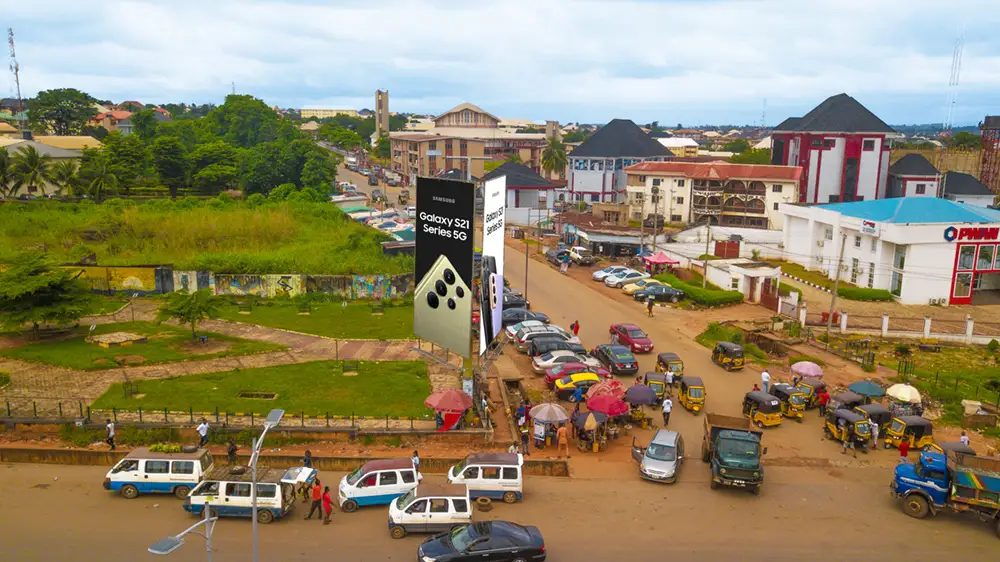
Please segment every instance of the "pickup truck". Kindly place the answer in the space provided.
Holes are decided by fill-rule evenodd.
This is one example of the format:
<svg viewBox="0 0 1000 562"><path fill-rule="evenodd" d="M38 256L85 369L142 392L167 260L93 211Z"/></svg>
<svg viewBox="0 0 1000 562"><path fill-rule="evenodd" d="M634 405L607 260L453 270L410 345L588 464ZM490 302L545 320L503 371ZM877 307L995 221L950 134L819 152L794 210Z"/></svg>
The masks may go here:
<svg viewBox="0 0 1000 562"><path fill-rule="evenodd" d="M570 247L569 254L570 259L575 263L579 265L591 265L595 263L595 258L590 249L578 246Z"/></svg>
<svg viewBox="0 0 1000 562"><path fill-rule="evenodd" d="M922 451L916 462L900 464L895 468L890 488L894 497L903 499L902 509L907 515L920 519L944 510L975 513L982 521L989 521L1000 538L1000 459L958 453L951 451L946 454Z"/></svg>
<svg viewBox="0 0 1000 562"><path fill-rule="evenodd" d="M766 448L761 449L761 441L762 431L752 427L750 420L743 417L735 417L712 413L707 413L704 423L705 430L702 446L702 460L711 465L712 477L710 483L713 490L721 485L748 489L753 494L758 494L763 483L764 473L761 458L766 452Z"/></svg>

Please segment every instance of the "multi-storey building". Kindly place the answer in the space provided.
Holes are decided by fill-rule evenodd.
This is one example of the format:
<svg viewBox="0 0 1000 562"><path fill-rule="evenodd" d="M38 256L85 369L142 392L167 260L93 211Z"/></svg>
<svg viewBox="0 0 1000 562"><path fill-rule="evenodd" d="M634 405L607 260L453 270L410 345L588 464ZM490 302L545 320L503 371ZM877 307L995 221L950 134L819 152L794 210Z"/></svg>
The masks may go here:
<svg viewBox="0 0 1000 562"><path fill-rule="evenodd" d="M377 90L375 96L375 121L376 129L374 134L376 139L388 134L390 130L389 120L390 116L389 105L389 95L388 90Z"/></svg>
<svg viewBox="0 0 1000 562"><path fill-rule="evenodd" d="M567 187L558 193L559 200L618 203L626 200L626 167L649 160L668 160L674 156L668 149L642 131L633 121L624 119L614 119L596 132L568 155L570 175Z"/></svg>
<svg viewBox="0 0 1000 562"><path fill-rule="evenodd" d="M300 110L300 117L304 120L310 118L322 119L335 117L338 115L344 115L348 117L358 117L358 111L353 109L326 109L306 108Z"/></svg>

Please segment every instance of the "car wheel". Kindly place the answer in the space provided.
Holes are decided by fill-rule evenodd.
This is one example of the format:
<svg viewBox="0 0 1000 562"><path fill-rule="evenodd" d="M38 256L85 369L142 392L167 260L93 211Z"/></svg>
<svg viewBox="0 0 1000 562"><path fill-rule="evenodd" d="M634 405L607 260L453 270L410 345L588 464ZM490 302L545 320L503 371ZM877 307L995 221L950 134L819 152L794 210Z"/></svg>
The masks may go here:
<svg viewBox="0 0 1000 562"><path fill-rule="evenodd" d="M623 287L623 283L616 283L615 288L619 288L619 289Z"/></svg>
<svg viewBox="0 0 1000 562"><path fill-rule="evenodd" d="M926 499L922 496L915 494L913 494L907 497L903 505L903 511L910 516L919 519L925 518L930 512L930 507Z"/></svg>
<svg viewBox="0 0 1000 562"><path fill-rule="evenodd" d="M352 513L358 509L358 504L353 500L348 500L341 506L341 510L345 513Z"/></svg>
<svg viewBox="0 0 1000 562"><path fill-rule="evenodd" d="M264 524L268 524L274 521L274 515L272 511L264 509L266 510L259 510L257 515L257 519L259 523Z"/></svg>
<svg viewBox="0 0 1000 562"><path fill-rule="evenodd" d="M512 561L514 562L526 562L526 560L522 558L517 558Z"/></svg>
<svg viewBox="0 0 1000 562"><path fill-rule="evenodd" d="M393 526L390 530L390 536L395 539L401 539L403 538L408 534L404 527L400 526Z"/></svg>
<svg viewBox="0 0 1000 562"><path fill-rule="evenodd" d="M136 487L132 485L125 485L119 490L123 498L130 499L135 499L139 495L138 491Z"/></svg>
<svg viewBox="0 0 1000 562"><path fill-rule="evenodd" d="M571 394L567 399L569 402L574 403L576 402L575 394Z"/></svg>
<svg viewBox="0 0 1000 562"><path fill-rule="evenodd" d="M178 486L174 488L173 492L176 497L180 499L185 499L189 495L190 489L186 486Z"/></svg>
<svg viewBox="0 0 1000 562"><path fill-rule="evenodd" d="M672 303L676 303L680 300L679 299L677 295L673 295L672 297L671 295L670 302Z"/></svg>
<svg viewBox="0 0 1000 562"><path fill-rule="evenodd" d="M503 501L508 504L512 504L517 502L517 494L511 491L509 491L504 493L503 497Z"/></svg>

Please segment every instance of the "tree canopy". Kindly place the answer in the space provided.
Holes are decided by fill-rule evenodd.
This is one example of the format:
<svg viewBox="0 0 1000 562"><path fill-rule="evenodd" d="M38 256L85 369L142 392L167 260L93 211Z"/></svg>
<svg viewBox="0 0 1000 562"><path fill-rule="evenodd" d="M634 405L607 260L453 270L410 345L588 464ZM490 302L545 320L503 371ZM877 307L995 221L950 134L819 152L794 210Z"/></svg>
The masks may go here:
<svg viewBox="0 0 1000 562"><path fill-rule="evenodd" d="M737 154L735 154L727 160L732 163L751 164L770 164L771 156L769 149L752 149L752 148Z"/></svg>
<svg viewBox="0 0 1000 562"><path fill-rule="evenodd" d="M735 139L725 143L722 150L728 152L732 152L738 154L743 152L751 148L750 143L745 139Z"/></svg>
<svg viewBox="0 0 1000 562"><path fill-rule="evenodd" d="M197 336L197 324L203 320L217 317L219 310L224 303L223 298L213 294L210 289L203 289L190 293L175 292L170 294L166 302L157 311L157 322L162 322L168 320L176 320L181 323L190 326L193 337Z"/></svg>
<svg viewBox="0 0 1000 562"><path fill-rule="evenodd" d="M20 329L26 324L31 324L36 332L42 324L50 324L62 327L72 324L88 313L93 300L87 284L79 278L80 272L69 268L58 268L41 252L32 251L19 254L8 265L6 270L0 272L0 323L9 329Z"/></svg>
<svg viewBox="0 0 1000 562"><path fill-rule="evenodd" d="M94 106L95 100L90 95L73 88L63 88L42 91L34 98L28 101L29 121L32 129L44 131L51 130L52 134L59 135L76 135L80 134L89 121L98 112Z"/></svg>
<svg viewBox="0 0 1000 562"><path fill-rule="evenodd" d="M981 136L966 131L962 131L944 139L945 145L950 148L963 149L976 149L981 147Z"/></svg>

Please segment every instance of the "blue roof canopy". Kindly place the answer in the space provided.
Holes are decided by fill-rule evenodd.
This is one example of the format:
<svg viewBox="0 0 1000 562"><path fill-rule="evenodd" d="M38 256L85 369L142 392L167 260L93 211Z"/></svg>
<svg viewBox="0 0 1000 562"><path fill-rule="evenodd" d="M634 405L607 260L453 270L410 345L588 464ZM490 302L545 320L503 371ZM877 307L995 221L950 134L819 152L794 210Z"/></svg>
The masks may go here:
<svg viewBox="0 0 1000 562"><path fill-rule="evenodd" d="M1000 223L1000 211L933 197L904 197L887 199L819 205L820 208L840 213L846 216L886 223L913 224Z"/></svg>

